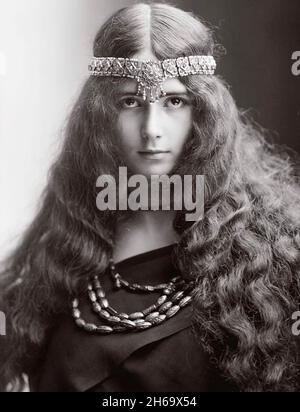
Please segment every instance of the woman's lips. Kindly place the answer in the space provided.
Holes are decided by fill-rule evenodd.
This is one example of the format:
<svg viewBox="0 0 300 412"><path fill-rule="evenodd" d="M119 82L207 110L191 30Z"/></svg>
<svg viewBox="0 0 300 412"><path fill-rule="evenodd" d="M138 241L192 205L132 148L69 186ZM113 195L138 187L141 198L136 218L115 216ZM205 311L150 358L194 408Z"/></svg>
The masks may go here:
<svg viewBox="0 0 300 412"><path fill-rule="evenodd" d="M151 159L155 160L158 159L162 159L171 151L155 150L146 150L144 151L138 151L138 154L144 158L147 159Z"/></svg>

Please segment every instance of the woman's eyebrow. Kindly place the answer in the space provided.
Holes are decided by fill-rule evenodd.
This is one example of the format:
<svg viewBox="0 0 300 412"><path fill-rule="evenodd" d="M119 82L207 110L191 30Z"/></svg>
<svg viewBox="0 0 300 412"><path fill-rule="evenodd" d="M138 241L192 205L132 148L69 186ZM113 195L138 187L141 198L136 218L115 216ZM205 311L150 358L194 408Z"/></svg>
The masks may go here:
<svg viewBox="0 0 300 412"><path fill-rule="evenodd" d="M128 91L124 90L123 92L122 90L116 93L118 94L116 95L120 96L124 96L124 95L128 96L128 95L132 96L136 96L137 94L137 92L135 91Z"/></svg>

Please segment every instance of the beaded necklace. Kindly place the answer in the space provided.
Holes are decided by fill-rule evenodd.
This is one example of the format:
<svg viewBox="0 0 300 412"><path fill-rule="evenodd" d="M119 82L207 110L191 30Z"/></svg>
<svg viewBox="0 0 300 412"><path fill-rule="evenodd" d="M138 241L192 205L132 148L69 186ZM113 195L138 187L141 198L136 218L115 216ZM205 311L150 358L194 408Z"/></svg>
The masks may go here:
<svg viewBox="0 0 300 412"><path fill-rule="evenodd" d="M109 263L109 270L116 289L124 288L131 292L142 293L149 293L161 290L161 294L155 303L149 306L142 311L130 313L119 312L112 307L110 305L98 276L93 277L87 287L87 294L93 310L106 323L99 325L86 322L81 316L78 297L72 300L72 314L77 326L88 332L93 332L103 334L107 334L117 332L137 332L157 325L165 321L173 316L181 309L191 303L195 281L187 282L179 276L172 277L169 283L163 283L156 285L142 285L135 283L132 284L123 279L116 269L112 258Z"/></svg>

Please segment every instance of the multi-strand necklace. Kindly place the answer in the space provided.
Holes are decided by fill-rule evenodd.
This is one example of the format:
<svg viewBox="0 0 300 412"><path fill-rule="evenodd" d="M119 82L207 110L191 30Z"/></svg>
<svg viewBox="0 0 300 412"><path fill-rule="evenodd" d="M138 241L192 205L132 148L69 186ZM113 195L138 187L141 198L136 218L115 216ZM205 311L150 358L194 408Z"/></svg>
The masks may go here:
<svg viewBox="0 0 300 412"><path fill-rule="evenodd" d="M131 292L138 293L148 293L161 291L161 294L155 303L141 311L130 313L119 312L110 305L98 276L93 277L87 287L87 292L88 298L91 303L93 311L100 317L104 324L97 325L93 323L86 322L81 316L78 297L72 300L72 314L77 326L89 332L94 332L102 334L107 334L115 332L124 332L128 331L137 332L157 325L165 321L173 316L181 309L191 303L194 286L194 281L187 282L180 276L175 276L167 283L163 283L156 285L140 285L136 283L132 284L123 279L116 269L113 261L111 258L109 266L110 273L116 289L123 288Z"/></svg>

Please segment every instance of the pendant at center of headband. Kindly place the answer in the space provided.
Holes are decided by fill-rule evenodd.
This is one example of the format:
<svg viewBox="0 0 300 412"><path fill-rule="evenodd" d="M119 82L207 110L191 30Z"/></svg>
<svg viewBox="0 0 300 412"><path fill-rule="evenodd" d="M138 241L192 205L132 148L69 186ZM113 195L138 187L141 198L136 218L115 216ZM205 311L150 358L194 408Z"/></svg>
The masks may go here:
<svg viewBox="0 0 300 412"><path fill-rule="evenodd" d="M164 77L163 71L159 63L155 62L142 62L137 78L138 84L138 88L137 95L142 95L144 100L146 100L147 94L149 98L151 104L152 103L158 100L160 96L164 96L165 94L163 89L163 85Z"/></svg>

